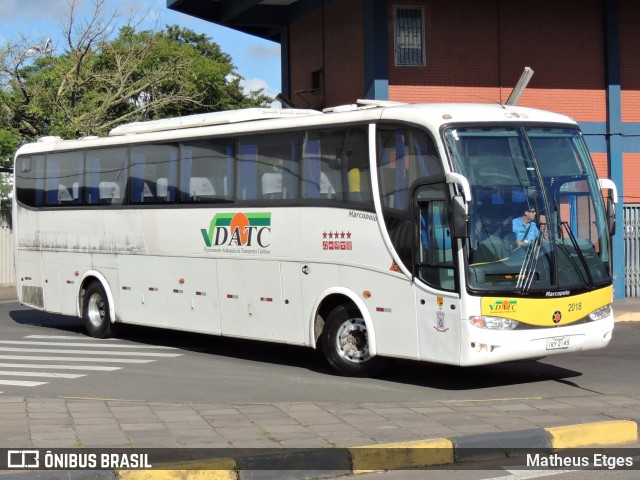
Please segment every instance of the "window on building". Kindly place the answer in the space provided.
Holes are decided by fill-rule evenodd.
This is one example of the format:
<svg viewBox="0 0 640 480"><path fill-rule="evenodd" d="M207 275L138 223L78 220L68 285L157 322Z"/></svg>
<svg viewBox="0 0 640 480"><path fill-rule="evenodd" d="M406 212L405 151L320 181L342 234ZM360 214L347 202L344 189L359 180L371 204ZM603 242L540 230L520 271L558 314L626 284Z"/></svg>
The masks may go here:
<svg viewBox="0 0 640 480"><path fill-rule="evenodd" d="M422 7L399 7L394 7L395 60L395 64L399 66L421 66L425 65L424 41L424 30L423 11Z"/></svg>

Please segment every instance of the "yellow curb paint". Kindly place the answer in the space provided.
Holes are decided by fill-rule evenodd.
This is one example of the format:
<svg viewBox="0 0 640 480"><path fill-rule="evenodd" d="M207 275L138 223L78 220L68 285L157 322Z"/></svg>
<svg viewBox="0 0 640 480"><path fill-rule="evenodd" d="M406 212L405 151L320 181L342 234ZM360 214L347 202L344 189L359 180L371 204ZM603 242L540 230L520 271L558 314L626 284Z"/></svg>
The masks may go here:
<svg viewBox="0 0 640 480"><path fill-rule="evenodd" d="M356 474L387 470L418 467L450 464L454 463L454 450L453 443L446 439L425 440L373 445L349 448L352 470ZM371 470L372 466L379 467Z"/></svg>
<svg viewBox="0 0 640 480"><path fill-rule="evenodd" d="M638 424L633 421L621 420L619 421L612 421L546 428L545 430L551 434L552 438L552 446L554 449L565 448L571 448L593 446L598 446L617 445L636 442L638 439Z"/></svg>
<svg viewBox="0 0 640 480"><path fill-rule="evenodd" d="M627 322L640 321L640 312L627 312L629 313L624 313L619 315L615 315L615 318L616 322Z"/></svg>
<svg viewBox="0 0 640 480"><path fill-rule="evenodd" d="M120 480L238 480L237 468L237 464L233 458L221 458L220 459L195 461L191 462L178 462L164 465L156 465L160 468L168 468L165 470L161 469L153 470L122 470L117 472L117 478Z"/></svg>

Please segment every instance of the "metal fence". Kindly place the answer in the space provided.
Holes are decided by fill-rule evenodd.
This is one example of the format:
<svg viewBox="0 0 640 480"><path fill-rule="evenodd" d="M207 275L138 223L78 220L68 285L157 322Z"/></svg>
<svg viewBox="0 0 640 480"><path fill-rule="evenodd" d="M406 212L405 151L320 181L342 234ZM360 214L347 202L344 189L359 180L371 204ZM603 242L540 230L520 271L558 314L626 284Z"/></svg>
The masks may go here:
<svg viewBox="0 0 640 480"><path fill-rule="evenodd" d="M625 297L640 297L640 204L624 204L624 232L625 254Z"/></svg>
<svg viewBox="0 0 640 480"><path fill-rule="evenodd" d="M13 255L13 237L12 230L7 226L0 225L0 286L16 285L15 284L14 260Z"/></svg>

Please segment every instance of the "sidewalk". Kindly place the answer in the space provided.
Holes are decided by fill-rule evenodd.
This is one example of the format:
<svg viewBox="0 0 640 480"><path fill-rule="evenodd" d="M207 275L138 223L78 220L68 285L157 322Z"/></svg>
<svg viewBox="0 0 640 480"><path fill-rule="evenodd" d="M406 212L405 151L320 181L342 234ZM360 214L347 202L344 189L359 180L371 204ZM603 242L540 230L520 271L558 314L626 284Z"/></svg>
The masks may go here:
<svg viewBox="0 0 640 480"><path fill-rule="evenodd" d="M342 402L254 404L172 404L149 401L129 401L83 398L30 398L1 395L0 400L0 448L15 449L107 449L136 452L140 449L168 449L183 454L156 472L162 476L150 477L151 471L119 473L123 479L157 479L226 478L230 480L319 477L318 471L328 469L336 476L353 473L357 470L382 470L448 464L472 458L498 459L513 455L514 448L535 449L578 448L595 445L604 447L633 444L637 449L640 412L640 395L609 395L556 398L531 398L471 401L427 401L347 404ZM213 469L211 462L184 463L188 460L220 456L216 469L226 474L222 477L197 476L198 470ZM286 467L287 475L277 475L272 464L264 461L299 467ZM156 468L171 460L161 452L161 462L156 455L151 462Z"/></svg>
<svg viewBox="0 0 640 480"><path fill-rule="evenodd" d="M8 301L17 300L17 297L15 287L9 286L0 286L0 302L3 301Z"/></svg>
<svg viewBox="0 0 640 480"><path fill-rule="evenodd" d="M640 297L629 297L619 300L614 300L613 305L614 312L616 316L616 321L640 321Z"/></svg>

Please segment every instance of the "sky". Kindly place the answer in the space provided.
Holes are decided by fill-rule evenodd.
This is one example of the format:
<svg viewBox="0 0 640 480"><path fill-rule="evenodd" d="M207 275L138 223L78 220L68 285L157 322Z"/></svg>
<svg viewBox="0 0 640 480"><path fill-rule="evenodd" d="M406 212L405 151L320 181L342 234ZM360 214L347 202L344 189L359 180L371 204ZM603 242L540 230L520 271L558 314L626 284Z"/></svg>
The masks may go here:
<svg viewBox="0 0 640 480"><path fill-rule="evenodd" d="M152 28L156 24L162 28L166 25L176 24L190 29L199 34L204 34L221 47L222 51L230 55L239 75L244 78L242 85L247 91L265 87L265 93L273 97L280 91L280 44L265 40L170 10L166 6L166 0L105 0L105 11L109 13L115 10L121 13L119 18L124 24L130 12L136 12L137 17L143 21L138 29ZM52 39L53 46L62 48L61 31L69 10L69 0L2 0L0 11L0 46L12 41L17 41L21 35L36 42L48 38ZM95 0L75 0L77 16L90 16L93 10Z"/></svg>

